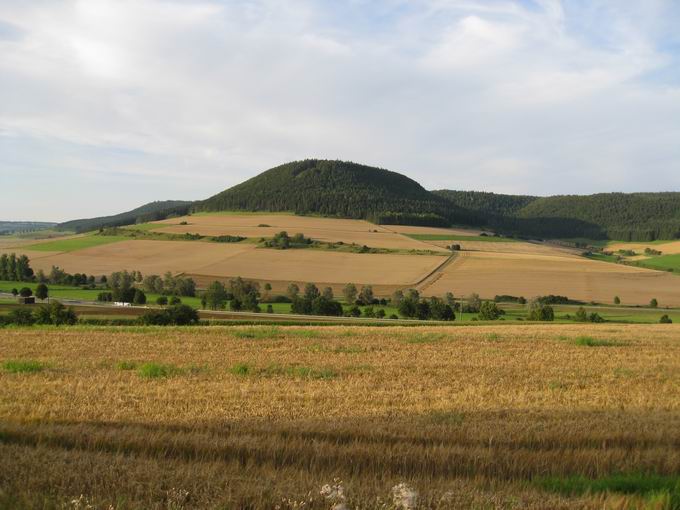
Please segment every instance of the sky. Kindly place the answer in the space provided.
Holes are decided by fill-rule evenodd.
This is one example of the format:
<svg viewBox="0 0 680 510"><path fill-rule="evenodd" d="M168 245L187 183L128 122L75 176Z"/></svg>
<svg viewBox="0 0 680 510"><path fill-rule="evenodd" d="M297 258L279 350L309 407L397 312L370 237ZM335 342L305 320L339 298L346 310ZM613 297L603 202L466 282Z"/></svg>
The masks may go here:
<svg viewBox="0 0 680 510"><path fill-rule="evenodd" d="M308 157L349 160L402 172L429 189L461 189L537 195L680 190L680 2L674 0L65 0L0 0L0 220L62 220L118 213L157 199L203 199L281 163Z"/></svg>

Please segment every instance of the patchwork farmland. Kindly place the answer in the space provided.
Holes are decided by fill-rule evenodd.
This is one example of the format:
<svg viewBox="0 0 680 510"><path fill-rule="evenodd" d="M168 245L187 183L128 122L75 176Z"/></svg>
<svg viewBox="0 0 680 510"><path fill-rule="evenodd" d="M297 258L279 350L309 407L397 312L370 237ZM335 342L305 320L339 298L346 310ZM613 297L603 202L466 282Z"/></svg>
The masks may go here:
<svg viewBox="0 0 680 510"><path fill-rule="evenodd" d="M0 252L20 252L28 255L34 268L49 271L53 264L67 271L101 275L124 269L140 271L144 274L162 274L168 271L194 278L200 286L238 276L273 285L273 292L283 292L289 283L313 282L321 286L329 286L338 293L347 282L373 285L379 295L390 295L394 290L415 287L425 295L439 296L449 292L462 296L475 292L486 298L504 294L530 297L538 295L558 294L586 302L609 303L617 295L628 305L646 305L654 297L664 306L680 306L680 288L674 275L642 268L591 260L581 256L581 250L550 244L480 236L481 231L473 230L399 226L379 226L366 221L298 216L287 214L227 214L199 214L171 219L130 228L162 234L199 234L205 236L240 236L253 240L236 243L224 243L119 237L78 236L60 240L47 240L27 244L23 241L11 247L7 242ZM281 231L299 233L318 241L387 249L395 253L355 253L308 249L282 250L262 249L254 242L259 238L271 236ZM649 245L672 250L678 243ZM446 248L457 243L462 250L452 253Z"/></svg>

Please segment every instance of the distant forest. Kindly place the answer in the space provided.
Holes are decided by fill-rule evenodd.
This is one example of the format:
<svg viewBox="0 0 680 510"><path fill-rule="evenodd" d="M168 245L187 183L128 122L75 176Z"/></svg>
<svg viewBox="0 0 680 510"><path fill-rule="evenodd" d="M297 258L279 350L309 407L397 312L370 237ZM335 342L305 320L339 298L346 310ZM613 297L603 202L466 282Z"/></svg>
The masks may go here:
<svg viewBox="0 0 680 510"><path fill-rule="evenodd" d="M440 227L463 226L489 229L504 235L529 238L577 239L644 241L680 238L680 193L614 193L583 196L562 196L544 197L498 194L486 192L439 190L428 191L415 181L399 173L349 162L311 159L284 164L271 169L205 200L196 202L172 201L154 202L119 215L60 223L57 228L80 232L162 219L192 212L223 211L286 211L298 214L364 219L381 224L403 224Z"/></svg>
<svg viewBox="0 0 680 510"><path fill-rule="evenodd" d="M536 236L544 238L572 238L609 239L625 241L652 241L658 239L674 239L680 237L680 193L675 192L655 193L612 193L583 196L574 195L543 197L505 195L481 192L463 192L442 190L433 192L460 207L467 207L483 214L489 227L508 234Z"/></svg>
<svg viewBox="0 0 680 510"><path fill-rule="evenodd" d="M103 228L107 228L116 227L138 223L161 220L173 215L184 215L188 213L192 204L190 201L156 201L144 205L138 208L117 215L76 220L66 222L62 223L57 226L59 230L80 232L86 232Z"/></svg>

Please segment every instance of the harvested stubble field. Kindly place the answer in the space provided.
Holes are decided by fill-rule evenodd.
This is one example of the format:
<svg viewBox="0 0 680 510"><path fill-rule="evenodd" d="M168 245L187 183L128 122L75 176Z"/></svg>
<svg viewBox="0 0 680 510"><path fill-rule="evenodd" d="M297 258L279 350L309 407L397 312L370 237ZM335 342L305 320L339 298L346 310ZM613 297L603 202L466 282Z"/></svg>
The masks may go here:
<svg viewBox="0 0 680 510"><path fill-rule="evenodd" d="M645 248L661 251L663 255L680 254L680 241L666 241L662 242L640 243L623 242L621 243L615 242L606 245L605 250L615 252L619 250L632 250L641 255L644 255Z"/></svg>
<svg viewBox="0 0 680 510"><path fill-rule="evenodd" d="M255 238L272 236L281 231L287 231L290 235L300 233L315 240L327 242L342 242L348 244L364 245L374 248L381 248L411 250L445 250L391 231L384 227L362 220L341 219L300 216L281 214L241 214L237 215L225 214L202 215L194 215L156 222L158 232L182 234L187 233L196 233L209 236L232 235Z"/></svg>
<svg viewBox="0 0 680 510"><path fill-rule="evenodd" d="M456 295L462 296L475 292L486 298L501 294L530 297L541 295L556 294L587 302L610 303L617 294L623 302L628 304L647 305L653 297L663 306L680 306L680 281L677 276L668 273L623 265L597 261L558 252L552 255L520 253L484 252L461 252L453 263L445 267L441 275L422 289L428 295L440 295L452 289Z"/></svg>
<svg viewBox="0 0 680 510"><path fill-rule="evenodd" d="M187 241L128 240L107 244L66 253L37 252L29 255L32 268L49 272L53 264L71 273L80 272L98 275L126 269L140 271L144 274L162 274L167 271L184 274L196 278L201 284L220 279L239 276L264 281L324 282L341 286L351 281L361 284L396 286L412 285L443 262L445 257L438 255L363 254L341 252L332 252L310 249L286 250L262 249L253 244L241 243L219 243ZM278 286L285 288L287 283Z"/></svg>
<svg viewBox="0 0 680 510"><path fill-rule="evenodd" d="M420 508L665 508L675 500L658 488L677 482L680 469L680 346L677 326L539 326L408 328L277 327L5 329L0 339L0 507L51 507L80 497L99 508L295 508L331 508L318 489L335 478L342 479L348 508L393 508L389 489L403 481L419 492ZM638 494L584 492L583 487L611 488L614 473L629 482L617 485Z"/></svg>

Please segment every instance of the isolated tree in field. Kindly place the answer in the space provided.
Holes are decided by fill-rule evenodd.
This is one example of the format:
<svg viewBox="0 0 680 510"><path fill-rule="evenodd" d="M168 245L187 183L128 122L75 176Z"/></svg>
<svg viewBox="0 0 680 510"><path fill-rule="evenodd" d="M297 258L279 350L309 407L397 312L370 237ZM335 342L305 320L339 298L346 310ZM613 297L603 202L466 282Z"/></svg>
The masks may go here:
<svg viewBox="0 0 680 510"><path fill-rule="evenodd" d="M502 310L497 306L495 302L489 301L485 301L480 305L479 316L479 320L485 320L490 321L497 320L502 314Z"/></svg>
<svg viewBox="0 0 680 510"><path fill-rule="evenodd" d="M33 295L33 293L31 289L27 287L24 287L20 289L19 294L22 297L29 297Z"/></svg>
<svg viewBox="0 0 680 510"><path fill-rule="evenodd" d="M614 303L615 305L619 305L621 304L621 300L620 300L619 296L615 296L614 299Z"/></svg>
<svg viewBox="0 0 680 510"><path fill-rule="evenodd" d="M286 294L288 298L292 300L298 297L300 290L297 284L293 283L292 283L288 286Z"/></svg>
<svg viewBox="0 0 680 510"><path fill-rule="evenodd" d="M533 321L554 321L554 310L550 305L542 303L539 299L533 299L529 304L529 309L528 320Z"/></svg>
<svg viewBox="0 0 680 510"><path fill-rule="evenodd" d="M43 283L41 283L37 285L35 294L36 298L43 300L47 299L49 292L47 285Z"/></svg>
<svg viewBox="0 0 680 510"><path fill-rule="evenodd" d="M349 304L353 304L356 300L358 291L356 286L352 283L348 283L343 290L343 295L345 302Z"/></svg>
<svg viewBox="0 0 680 510"><path fill-rule="evenodd" d="M575 314L575 321L580 322L587 322L588 320L588 315L584 307L579 307Z"/></svg>
<svg viewBox="0 0 680 510"><path fill-rule="evenodd" d="M206 290L204 295L205 301L205 307L214 310L223 309L227 300L227 293L223 284L218 281L214 281Z"/></svg>
<svg viewBox="0 0 680 510"><path fill-rule="evenodd" d="M325 287L322 293L322 297L330 301L334 300L334 295L333 291L331 287Z"/></svg>
<svg viewBox="0 0 680 510"><path fill-rule="evenodd" d="M358 300L365 305L369 305L373 303L374 299L374 295L372 287L373 286L367 285L363 286L359 294Z"/></svg>
<svg viewBox="0 0 680 510"><path fill-rule="evenodd" d="M658 302L656 298L652 298L650 302L650 307L653 308L657 308L658 306Z"/></svg>
<svg viewBox="0 0 680 510"><path fill-rule="evenodd" d="M666 314L661 317L659 322L662 324L670 324L673 322L671 318Z"/></svg>

